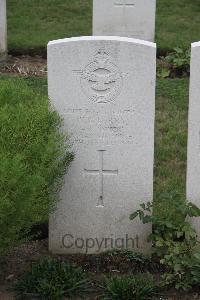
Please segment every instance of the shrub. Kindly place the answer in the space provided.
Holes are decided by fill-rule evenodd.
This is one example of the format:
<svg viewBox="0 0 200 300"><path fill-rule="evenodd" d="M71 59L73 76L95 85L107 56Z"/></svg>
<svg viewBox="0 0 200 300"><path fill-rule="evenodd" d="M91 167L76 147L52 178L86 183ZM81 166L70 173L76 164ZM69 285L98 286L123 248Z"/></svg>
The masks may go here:
<svg viewBox="0 0 200 300"><path fill-rule="evenodd" d="M60 132L61 120L57 113L49 109L48 98L40 93L36 93L28 87L23 79L14 79L1 80L0 91L0 252L14 245L28 235L29 230L33 224L47 221L49 212L53 209L55 203L58 197L58 192L62 182L62 178L69 164L73 157L66 145L66 137Z"/></svg>
<svg viewBox="0 0 200 300"><path fill-rule="evenodd" d="M160 263L165 266L166 272L162 275L164 285L175 285L176 289L188 290L195 286L199 286L200 280L200 258L199 243L197 240L197 235L193 227L188 221L188 217L200 217L200 209L193 204L189 202L184 201L178 193L174 192L170 194L161 194L162 200L173 202L173 206L170 214L157 215L153 214L152 210L153 206L152 203L140 204L141 208L135 212L129 217L133 220L138 216L143 223L143 224L152 223L154 227L154 231L149 237L152 242L153 242L155 254L160 258Z"/></svg>
<svg viewBox="0 0 200 300"><path fill-rule="evenodd" d="M90 289L90 284L85 274L81 268L74 267L68 263L57 260L46 258L44 258L38 263L33 264L31 270L27 272L15 283L13 288L17 293L19 298L28 297L36 297L40 299L56 299L60 300L76 295L81 295L86 292Z"/></svg>
<svg viewBox="0 0 200 300"><path fill-rule="evenodd" d="M164 78L171 77L176 77L176 76L180 77L184 76L188 76L190 72L190 50L185 50L178 47L177 47L172 50L174 51L170 53L165 57L161 57L162 65L163 66L158 68L158 77Z"/></svg>
<svg viewBox="0 0 200 300"><path fill-rule="evenodd" d="M106 300L140 300L157 299L158 293L158 288L154 282L154 278L150 275L144 274L146 275L139 275L132 277L126 276L118 277L116 276L106 280L106 288L104 298Z"/></svg>
<svg viewBox="0 0 200 300"><path fill-rule="evenodd" d="M169 55L165 57L166 63L167 61L170 65L172 70L177 73L182 75L187 74L189 74L190 70L190 50L184 50L178 47L176 47L175 49L174 47L174 52L170 53Z"/></svg>

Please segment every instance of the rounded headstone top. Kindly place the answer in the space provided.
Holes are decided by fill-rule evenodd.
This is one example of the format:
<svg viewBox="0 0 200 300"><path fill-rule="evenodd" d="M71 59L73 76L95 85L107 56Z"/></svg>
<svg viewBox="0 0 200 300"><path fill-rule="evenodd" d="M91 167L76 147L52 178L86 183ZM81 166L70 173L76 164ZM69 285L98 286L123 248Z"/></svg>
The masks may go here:
<svg viewBox="0 0 200 300"><path fill-rule="evenodd" d="M151 47L156 48L156 44L152 42L136 39L132 38L115 36L84 36L80 37L74 37L61 39L55 40L49 42L48 45L49 46L62 43L76 42L85 41L114 41L132 43L147 46Z"/></svg>

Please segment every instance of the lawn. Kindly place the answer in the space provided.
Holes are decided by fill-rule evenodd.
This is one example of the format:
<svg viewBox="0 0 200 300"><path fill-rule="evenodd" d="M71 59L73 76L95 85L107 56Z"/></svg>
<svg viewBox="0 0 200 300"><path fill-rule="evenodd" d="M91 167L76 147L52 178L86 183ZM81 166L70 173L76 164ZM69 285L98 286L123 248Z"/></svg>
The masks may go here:
<svg viewBox="0 0 200 300"><path fill-rule="evenodd" d="M157 13L156 36L156 41L158 44L158 48L163 50L167 49L171 49L177 46L184 48L189 48L191 43L200 40L200 5L199 0L157 0Z"/></svg>
<svg viewBox="0 0 200 300"><path fill-rule="evenodd" d="M155 202L159 210L163 215L165 211L168 212L173 203L170 203L170 198L168 201L160 199L160 195L166 192L170 194L176 191L181 194L185 199L186 173L187 145L187 130L188 108L188 98L189 100L188 89L189 83L188 79L169 79L165 80L157 80L156 114L156 125L155 148L155 160L154 193Z"/></svg>
<svg viewBox="0 0 200 300"><path fill-rule="evenodd" d="M91 0L13 0L8 0L8 41L9 49L23 52L28 50L34 53L45 49L49 40L81 35L91 35L92 27L92 11Z"/></svg>
<svg viewBox="0 0 200 300"><path fill-rule="evenodd" d="M8 6L8 41L9 49L15 52L19 51L21 53L29 52L36 53L44 52L46 45L49 40L73 36L92 35L92 0L7 0ZM157 0L157 14L156 41L160 50L164 51L179 46L185 48L189 48L191 42L200 40L200 9L199 0Z"/></svg>

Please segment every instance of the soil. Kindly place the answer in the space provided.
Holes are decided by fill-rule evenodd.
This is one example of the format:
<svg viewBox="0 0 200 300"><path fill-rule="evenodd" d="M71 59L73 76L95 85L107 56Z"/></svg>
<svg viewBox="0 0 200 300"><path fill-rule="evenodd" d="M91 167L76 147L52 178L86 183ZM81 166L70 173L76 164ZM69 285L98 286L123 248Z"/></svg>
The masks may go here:
<svg viewBox="0 0 200 300"><path fill-rule="evenodd" d="M67 261L76 266L81 266L83 270L87 271L91 279L94 284L99 284L105 275L107 276L119 274L134 274L140 272L144 272L148 271L154 274L158 281L163 270L156 261L142 263L144 262L136 262L125 256L120 254L114 255L103 254L95 255L66 255L62 256L58 255L52 255L48 250L48 240L46 239L28 242L20 246L15 248L13 252L2 257L0 261L0 300L7 300L15 299L14 294L6 291L10 285L26 271L30 269L32 263L36 262L45 256L53 257L59 259ZM189 293L179 293L173 289L169 291L166 291L161 299L166 300L200 300L200 292L196 291ZM101 292L98 292L89 296L83 299L90 300L100 299ZM74 299L79 300L79 297Z"/></svg>
<svg viewBox="0 0 200 300"><path fill-rule="evenodd" d="M44 58L40 56L35 56L33 57L28 55L24 55L16 57L9 55L7 61L3 63L0 63L0 74L16 74L22 76L38 76L42 77L47 76L47 60Z"/></svg>

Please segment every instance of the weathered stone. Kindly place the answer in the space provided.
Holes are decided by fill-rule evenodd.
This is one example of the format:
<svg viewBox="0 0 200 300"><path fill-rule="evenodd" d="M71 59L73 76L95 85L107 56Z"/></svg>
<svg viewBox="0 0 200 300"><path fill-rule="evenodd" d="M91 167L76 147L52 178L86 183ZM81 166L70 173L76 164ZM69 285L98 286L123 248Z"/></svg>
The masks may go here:
<svg viewBox="0 0 200 300"><path fill-rule="evenodd" d="M93 35L104 36L119 36L135 38L150 41L154 41L155 31L156 0L93 0Z"/></svg>
<svg viewBox="0 0 200 300"><path fill-rule="evenodd" d="M195 204L200 208L200 42L192 44L191 60L190 79L190 90L189 111L188 134L188 144L187 167L187 199ZM200 239L200 222L199 218L195 218L192 220Z"/></svg>
<svg viewBox="0 0 200 300"><path fill-rule="evenodd" d="M73 151L75 152L75 159L65 177L65 183L61 193L61 200L58 204L56 212L50 217L50 250L57 253L94 253L103 251L113 248L132 248L139 251L148 252L152 246L146 240L151 231L151 225L143 225L139 220L129 221L129 215L136 210L141 202L151 201L153 197L153 168L154 146L155 84L156 62L156 46L152 43L127 38L105 37L82 37L53 41L48 44L48 75L49 97L54 107L64 119L64 131L69 133Z"/></svg>

